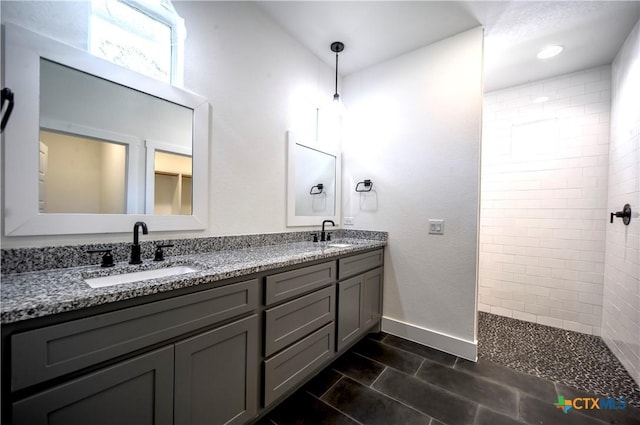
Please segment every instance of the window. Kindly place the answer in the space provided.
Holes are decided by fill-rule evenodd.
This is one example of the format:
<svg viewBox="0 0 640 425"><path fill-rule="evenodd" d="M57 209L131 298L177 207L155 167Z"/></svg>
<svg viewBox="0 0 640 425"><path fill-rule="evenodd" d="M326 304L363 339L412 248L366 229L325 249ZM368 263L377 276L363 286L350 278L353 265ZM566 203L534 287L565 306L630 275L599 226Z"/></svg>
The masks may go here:
<svg viewBox="0 0 640 425"><path fill-rule="evenodd" d="M92 0L92 12L90 20L89 40L88 44L90 53L132 70L181 87L183 74L183 58L182 54L183 44L186 33L183 20L177 13L170 0Z"/></svg>

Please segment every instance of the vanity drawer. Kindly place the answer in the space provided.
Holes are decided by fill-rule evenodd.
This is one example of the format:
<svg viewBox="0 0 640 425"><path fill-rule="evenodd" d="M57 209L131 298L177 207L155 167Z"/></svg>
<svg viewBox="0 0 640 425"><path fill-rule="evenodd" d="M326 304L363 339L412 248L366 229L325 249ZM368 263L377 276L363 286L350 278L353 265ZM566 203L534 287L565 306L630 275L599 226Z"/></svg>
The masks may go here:
<svg viewBox="0 0 640 425"><path fill-rule="evenodd" d="M332 322L307 337L264 362L264 408L301 382L316 370L322 364L333 356L335 339L334 334L334 323Z"/></svg>
<svg viewBox="0 0 640 425"><path fill-rule="evenodd" d="M265 356L269 356L335 319L335 305L336 289L333 285L328 287L285 303L265 311Z"/></svg>
<svg viewBox="0 0 640 425"><path fill-rule="evenodd" d="M340 259L339 260L338 266L339 272L339 279L344 279L372 269L381 266L383 263L383 249L373 251Z"/></svg>
<svg viewBox="0 0 640 425"><path fill-rule="evenodd" d="M265 305L269 305L289 299L294 297L314 290L332 283L336 282L336 262L332 261L269 276L266 278L265 299Z"/></svg>
<svg viewBox="0 0 640 425"><path fill-rule="evenodd" d="M128 353L254 310L258 307L258 281L254 279L248 281L203 291L59 324L17 334L11 336L12 381L11 390L18 390Z"/></svg>

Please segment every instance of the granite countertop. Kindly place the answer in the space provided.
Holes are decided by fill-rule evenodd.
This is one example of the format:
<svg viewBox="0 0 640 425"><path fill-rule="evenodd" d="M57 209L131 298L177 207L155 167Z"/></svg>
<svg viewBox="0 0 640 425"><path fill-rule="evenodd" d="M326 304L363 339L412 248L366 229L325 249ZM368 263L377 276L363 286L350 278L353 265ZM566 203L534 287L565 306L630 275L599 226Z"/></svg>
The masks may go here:
<svg viewBox="0 0 640 425"><path fill-rule="evenodd" d="M342 239L329 242L299 242L240 249L168 257L161 263L146 259L143 264L134 266L121 262L110 268L102 268L97 265L17 274L2 276L2 289L0 293L0 324L6 324L109 303L218 281L312 261L333 258L337 256L385 246L387 241L358 239ZM200 270L192 273L98 288L90 288L82 279L172 266L188 265ZM332 244L350 244L346 247L336 247Z"/></svg>

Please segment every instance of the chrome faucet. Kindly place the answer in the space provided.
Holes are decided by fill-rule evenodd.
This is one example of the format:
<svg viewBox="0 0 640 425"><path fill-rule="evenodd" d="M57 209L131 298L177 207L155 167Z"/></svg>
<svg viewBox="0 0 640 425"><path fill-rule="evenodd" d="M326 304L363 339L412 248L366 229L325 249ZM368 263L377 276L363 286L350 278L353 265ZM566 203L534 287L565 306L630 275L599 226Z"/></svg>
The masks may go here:
<svg viewBox="0 0 640 425"><path fill-rule="evenodd" d="M148 234L148 229L146 223L138 221L134 224L133 233L133 243L131 247L131 253L130 260L129 264L142 264L141 255L141 249L139 243L139 228L142 227L143 234Z"/></svg>
<svg viewBox="0 0 640 425"><path fill-rule="evenodd" d="M324 220L322 223L322 228L320 236L320 241L322 242L330 240L330 237L325 230L325 225L326 223L330 223L333 226L335 226L335 223L331 220Z"/></svg>

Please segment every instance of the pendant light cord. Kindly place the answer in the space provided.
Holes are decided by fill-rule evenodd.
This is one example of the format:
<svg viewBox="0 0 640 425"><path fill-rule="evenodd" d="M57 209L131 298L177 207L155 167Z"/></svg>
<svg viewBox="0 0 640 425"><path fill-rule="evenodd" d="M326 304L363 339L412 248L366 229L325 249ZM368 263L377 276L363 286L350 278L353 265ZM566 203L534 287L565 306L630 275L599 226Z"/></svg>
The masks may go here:
<svg viewBox="0 0 640 425"><path fill-rule="evenodd" d="M339 101L340 97L338 93L338 59L339 53L343 51L345 45L341 42L333 42L331 45L331 50L336 53L336 58L335 81L335 92L333 98L334 101Z"/></svg>
<svg viewBox="0 0 640 425"><path fill-rule="evenodd" d="M338 88L337 90L338 84L338 52L336 52L336 61L335 80L335 88L334 99L337 97L339 97L338 92Z"/></svg>

